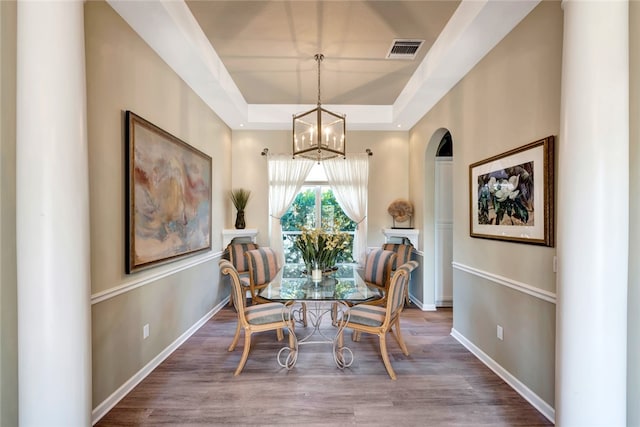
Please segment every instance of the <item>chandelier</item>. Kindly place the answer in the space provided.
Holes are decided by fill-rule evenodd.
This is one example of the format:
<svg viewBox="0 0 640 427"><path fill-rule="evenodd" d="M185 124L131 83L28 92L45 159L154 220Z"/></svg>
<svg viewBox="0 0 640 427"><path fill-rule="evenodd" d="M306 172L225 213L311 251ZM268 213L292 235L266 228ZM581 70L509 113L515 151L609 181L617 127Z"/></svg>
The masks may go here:
<svg viewBox="0 0 640 427"><path fill-rule="evenodd" d="M331 112L321 107L320 86L320 64L324 58L324 54L316 54L314 57L318 64L318 92L317 107L312 110L293 116L293 157L299 156L319 161L341 156L345 158L346 146L345 136L346 126L346 116Z"/></svg>

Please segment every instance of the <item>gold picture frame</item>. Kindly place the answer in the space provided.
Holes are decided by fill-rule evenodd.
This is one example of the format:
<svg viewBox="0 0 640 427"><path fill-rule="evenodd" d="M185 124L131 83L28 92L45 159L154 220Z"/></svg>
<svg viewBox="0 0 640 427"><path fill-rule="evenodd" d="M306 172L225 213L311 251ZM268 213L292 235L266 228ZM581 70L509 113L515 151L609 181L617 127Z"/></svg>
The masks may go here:
<svg viewBox="0 0 640 427"><path fill-rule="evenodd" d="M211 249L211 224L212 160L209 156L130 111L125 112L126 169L126 268L127 274Z"/></svg>
<svg viewBox="0 0 640 427"><path fill-rule="evenodd" d="M469 165L470 205L470 236L474 237L543 245L552 247L554 243L554 136L549 136L540 140Z"/></svg>

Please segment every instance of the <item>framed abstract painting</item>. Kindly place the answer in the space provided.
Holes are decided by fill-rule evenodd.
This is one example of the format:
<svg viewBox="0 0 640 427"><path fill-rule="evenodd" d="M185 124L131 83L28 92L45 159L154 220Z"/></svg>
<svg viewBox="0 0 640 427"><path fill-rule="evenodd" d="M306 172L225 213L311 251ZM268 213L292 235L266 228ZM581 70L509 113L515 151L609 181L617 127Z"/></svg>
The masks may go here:
<svg viewBox="0 0 640 427"><path fill-rule="evenodd" d="M211 249L211 220L212 158L130 111L125 112L126 169L126 268L126 272L130 273Z"/></svg>
<svg viewBox="0 0 640 427"><path fill-rule="evenodd" d="M554 246L554 137L550 136L526 145L469 165L470 195L470 235L474 237L512 241L550 246Z"/></svg>

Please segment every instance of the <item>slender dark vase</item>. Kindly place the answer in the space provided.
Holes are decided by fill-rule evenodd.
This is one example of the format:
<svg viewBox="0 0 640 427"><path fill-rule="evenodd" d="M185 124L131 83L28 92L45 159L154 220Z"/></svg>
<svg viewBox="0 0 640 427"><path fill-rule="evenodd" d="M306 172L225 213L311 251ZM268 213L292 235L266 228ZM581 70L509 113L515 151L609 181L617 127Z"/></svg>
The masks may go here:
<svg viewBox="0 0 640 427"><path fill-rule="evenodd" d="M238 210L237 213L235 224L235 228L238 229L245 229L246 224L245 223L244 210Z"/></svg>

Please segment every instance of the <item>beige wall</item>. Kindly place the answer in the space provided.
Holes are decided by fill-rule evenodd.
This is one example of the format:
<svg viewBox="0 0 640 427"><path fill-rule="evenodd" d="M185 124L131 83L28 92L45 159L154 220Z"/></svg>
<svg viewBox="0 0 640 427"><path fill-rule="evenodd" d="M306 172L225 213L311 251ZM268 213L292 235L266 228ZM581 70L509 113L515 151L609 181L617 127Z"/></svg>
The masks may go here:
<svg viewBox="0 0 640 427"><path fill-rule="evenodd" d="M0 426L14 426L18 424L18 392L17 317L16 231L15 193L16 177L15 165L16 161L16 116L15 112L16 96L16 3L4 1L0 3L0 385Z"/></svg>
<svg viewBox="0 0 640 427"><path fill-rule="evenodd" d="M630 2L630 74L630 157L630 198L629 253L628 326L628 382L627 403L628 413L627 426L640 426L640 370L640 264L638 260L640 256L640 225L637 219L640 215L640 159L640 103L640 2Z"/></svg>
<svg viewBox="0 0 640 427"><path fill-rule="evenodd" d="M368 216L368 247L379 246L385 241L381 229L391 227L393 221L386 211L388 206L395 198L408 198L408 132L347 131L347 153L364 153L368 147L375 153L370 158ZM267 159L260 154L265 147L273 154L291 153L291 131L251 131L233 131L232 158L232 188L244 188L252 190L252 196L245 213L247 228L255 228L259 230L258 243L264 245L269 244L268 229L269 225L268 212L268 180ZM236 210L231 205L226 226L232 228Z"/></svg>
<svg viewBox="0 0 640 427"><path fill-rule="evenodd" d="M129 275L124 273L125 241L124 236L125 182L123 126L124 110L130 110L141 116L212 157L212 201L213 253L221 251L221 231L227 221L229 203L226 194L230 188L231 131L192 91L130 28L105 2L86 2L85 19L91 226L91 286L93 295L124 285L143 283L151 278L151 283L92 305L93 407L99 404L212 309L229 292L218 287L218 274L215 256L204 256L205 262L178 272L171 270L191 261L184 260ZM151 336L142 341L142 326L149 323ZM169 272L168 276L155 280L157 274Z"/></svg>
<svg viewBox="0 0 640 427"><path fill-rule="evenodd" d="M543 3L457 86L409 133L350 132L349 151L373 150L371 188L369 246L375 246L383 239L378 229L392 224L385 208L393 198L409 196L414 203L426 257L423 266L429 272L429 250L432 258L433 156L443 128L451 129L454 141L455 208L454 261L554 292L555 278L550 266L555 249L475 239L468 237L468 164L548 135L558 135L560 63L562 16L558 3ZM122 110L130 109L213 156L213 251L220 251L220 229L232 227L235 213L227 195L232 186L256 189L248 210L247 226L259 228L266 243L266 163L259 153L266 146L273 152L289 152L289 132L233 132L227 129L105 3L86 2L88 112L91 200L92 294L159 272L163 267L129 276L124 275L124 190ZM209 261L92 306L94 407L214 306L227 292L218 287L215 261ZM554 305L456 270L454 327L549 403L553 405L553 336L555 328ZM17 338L15 240L15 2L0 2L0 426L17 426ZM638 263L640 228L635 221L630 222L628 426L640 425L640 312L640 267ZM631 1L631 120L630 163L640 163L640 124L636 119L640 103L639 61L640 5ZM631 194L639 193L640 170L631 166ZM639 197L630 197L631 219L640 215ZM151 323L151 340L140 342L142 323ZM505 326L505 341L495 340L495 323Z"/></svg>
<svg viewBox="0 0 640 427"><path fill-rule="evenodd" d="M444 128L450 130L453 138L454 165L453 180L454 206L454 262L467 267L522 283L546 291L555 293L555 275L552 270L554 248L473 238L469 237L469 198L468 165L475 162L559 132L561 59L562 49L562 13L559 2L543 2L491 52L412 129L410 139L410 196L418 202L417 221L425 228L423 243L426 271L433 262L433 199L434 153ZM461 334L521 381L548 404L554 406L555 305L469 273L456 269L454 273L454 328ZM497 323L504 327L504 341L498 341L496 337ZM425 277L425 301L434 284Z"/></svg>

